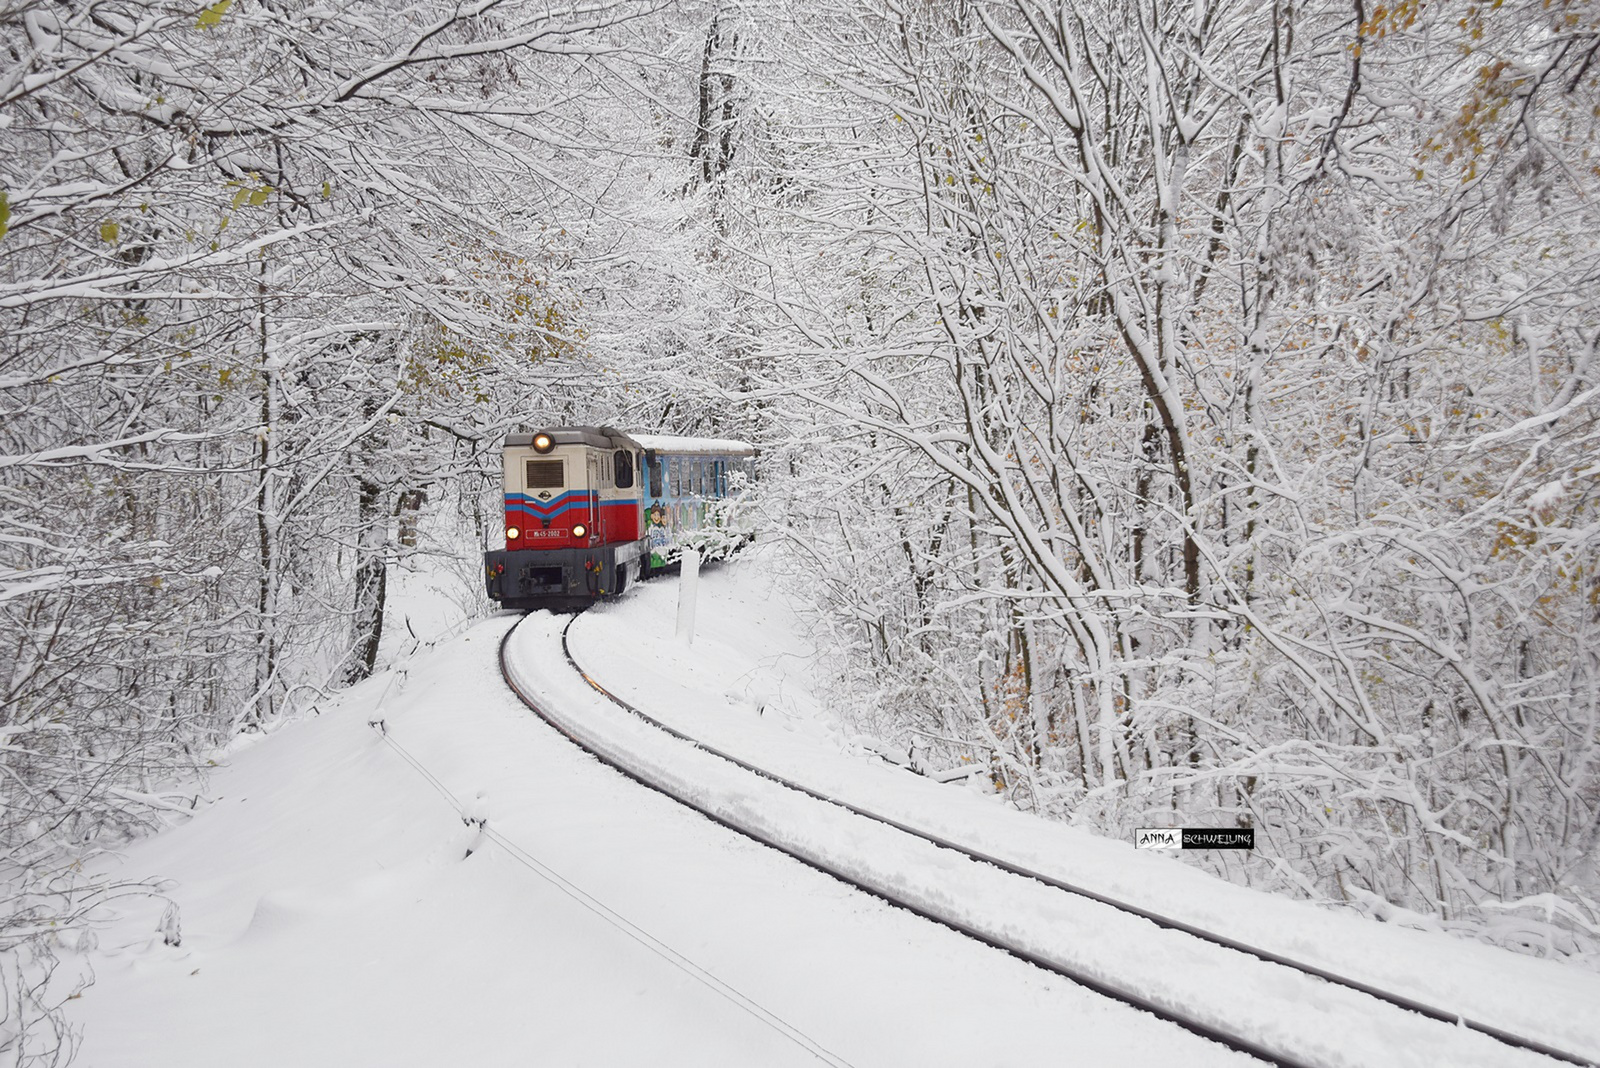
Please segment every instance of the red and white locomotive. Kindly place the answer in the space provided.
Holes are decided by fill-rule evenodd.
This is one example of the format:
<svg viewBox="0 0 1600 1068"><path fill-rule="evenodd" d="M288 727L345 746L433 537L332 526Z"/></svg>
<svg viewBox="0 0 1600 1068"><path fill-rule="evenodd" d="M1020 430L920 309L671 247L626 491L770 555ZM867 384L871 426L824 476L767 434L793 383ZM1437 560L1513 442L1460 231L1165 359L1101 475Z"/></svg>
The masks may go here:
<svg viewBox="0 0 1600 1068"><path fill-rule="evenodd" d="M612 427L572 426L508 435L502 447L506 548L484 553L487 595L508 609L572 608L624 591L628 584L676 562L683 548L692 545L728 546L748 533L727 530L727 502L739 496L753 473L754 448L733 440L626 434Z"/></svg>

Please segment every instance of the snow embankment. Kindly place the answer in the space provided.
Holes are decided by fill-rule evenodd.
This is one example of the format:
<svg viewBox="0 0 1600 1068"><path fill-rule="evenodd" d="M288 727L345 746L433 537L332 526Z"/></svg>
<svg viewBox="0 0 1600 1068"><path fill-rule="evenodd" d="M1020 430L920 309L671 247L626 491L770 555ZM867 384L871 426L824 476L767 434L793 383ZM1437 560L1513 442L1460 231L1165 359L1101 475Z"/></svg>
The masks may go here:
<svg viewBox="0 0 1600 1068"><path fill-rule="evenodd" d="M101 917L99 948L72 955L99 978L69 1009L85 1040L77 1064L91 1068L277 1068L281 1066L593 1066L818 1065L1020 1068L1072 1059L1088 1065L1226 1067L1245 1059L855 892L724 829L601 766L529 713L502 684L495 659L500 637L517 619L498 616L415 655L400 674L378 677L231 755L212 778L210 800L191 820L134 845L100 870L123 879L162 879L163 898L124 897ZM180 944L166 945L157 929L174 904ZM486 819L485 843L462 815Z"/></svg>

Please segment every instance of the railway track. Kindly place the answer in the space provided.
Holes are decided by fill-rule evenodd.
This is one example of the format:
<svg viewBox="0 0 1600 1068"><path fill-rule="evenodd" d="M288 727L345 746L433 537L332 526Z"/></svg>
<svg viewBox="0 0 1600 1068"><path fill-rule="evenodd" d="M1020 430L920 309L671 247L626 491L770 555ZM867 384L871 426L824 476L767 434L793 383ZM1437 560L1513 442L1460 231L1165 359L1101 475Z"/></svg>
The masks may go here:
<svg viewBox="0 0 1600 1068"><path fill-rule="evenodd" d="M580 748L642 786L665 795L738 834L753 839L857 889L1114 1000L1149 1013L1201 1037L1283 1068L1324 1068L1324 1061L1251 1036L1198 1012L1145 995L1133 987L1021 944L1017 939L977 927L954 912L917 901L828 859L814 850L799 848L766 829L717 809L644 766L585 737L553 710L542 706L517 679L507 661L507 648L517 627L510 628L502 639L499 658L502 676L522 703ZM1600 1068L1590 1059L1332 971L1240 941L1064 881L807 786L742 759L675 728L609 691L578 662L571 650L568 631L580 616L575 616L561 629L561 652L567 664L594 691L649 726L708 755L788 790L1007 874L1146 921L1158 927L1346 989L1390 1007L1483 1035L1510 1050L1519 1050L1554 1062Z"/></svg>

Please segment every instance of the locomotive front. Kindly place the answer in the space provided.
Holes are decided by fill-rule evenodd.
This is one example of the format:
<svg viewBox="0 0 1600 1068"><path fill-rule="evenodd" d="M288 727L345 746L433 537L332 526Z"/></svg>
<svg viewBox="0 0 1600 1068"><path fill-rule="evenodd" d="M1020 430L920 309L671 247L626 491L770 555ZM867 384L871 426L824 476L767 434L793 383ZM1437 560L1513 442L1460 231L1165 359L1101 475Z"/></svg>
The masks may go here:
<svg viewBox="0 0 1600 1068"><path fill-rule="evenodd" d="M643 536L642 501L638 486L642 449L633 439L611 427L578 426L507 435L503 450L506 549L484 553L487 594L503 607L515 609L579 607L605 595L621 592L628 582L640 578L647 542Z"/></svg>

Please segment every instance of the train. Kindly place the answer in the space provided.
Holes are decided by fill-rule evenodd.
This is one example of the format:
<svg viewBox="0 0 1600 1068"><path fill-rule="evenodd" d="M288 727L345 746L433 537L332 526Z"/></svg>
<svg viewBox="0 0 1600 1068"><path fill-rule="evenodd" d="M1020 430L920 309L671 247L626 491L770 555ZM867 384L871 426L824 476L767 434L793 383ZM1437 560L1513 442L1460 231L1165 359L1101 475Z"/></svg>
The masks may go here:
<svg viewBox="0 0 1600 1068"><path fill-rule="evenodd" d="M627 433L610 426L565 426L508 434L502 446L505 548L483 553L487 596L504 608L568 610L621 594L630 584L677 565L686 547L714 556L727 555L753 538L754 532L740 521L738 505L754 480L756 448L738 440Z"/></svg>

